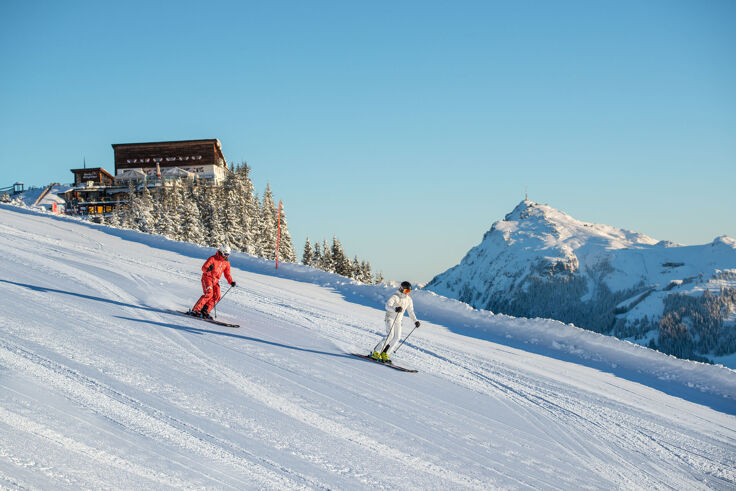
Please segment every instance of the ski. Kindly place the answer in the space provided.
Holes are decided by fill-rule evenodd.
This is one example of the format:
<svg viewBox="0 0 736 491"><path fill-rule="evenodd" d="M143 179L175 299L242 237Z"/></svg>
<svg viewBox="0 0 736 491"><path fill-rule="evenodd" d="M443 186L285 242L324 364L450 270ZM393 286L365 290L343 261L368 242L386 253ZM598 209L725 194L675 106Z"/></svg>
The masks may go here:
<svg viewBox="0 0 736 491"><path fill-rule="evenodd" d="M182 311L171 311L179 314L186 315L186 316L197 319L214 324L226 327L235 328L239 328L241 325L219 321L215 319L208 319L193 315L188 312Z"/></svg>
<svg viewBox="0 0 736 491"><path fill-rule="evenodd" d="M392 363L391 362L387 363L375 360L369 355L364 355L356 353L350 353L351 355L368 360L375 363L388 367L404 372L413 373L417 373L418 371L414 369L410 369L399 366Z"/></svg>

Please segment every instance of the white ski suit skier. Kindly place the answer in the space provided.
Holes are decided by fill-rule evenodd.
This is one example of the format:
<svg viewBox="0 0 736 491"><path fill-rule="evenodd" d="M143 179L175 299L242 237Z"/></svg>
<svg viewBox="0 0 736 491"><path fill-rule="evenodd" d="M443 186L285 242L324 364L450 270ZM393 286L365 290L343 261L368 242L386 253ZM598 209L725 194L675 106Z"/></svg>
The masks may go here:
<svg viewBox="0 0 736 491"><path fill-rule="evenodd" d="M385 305L386 310L385 321L387 336L379 342L374 349L374 353L382 353L385 351L387 358L396 348L401 337L402 323L402 317L406 311L416 326L418 321L413 308L413 302L409 294L400 291L393 294L388 300ZM396 307L401 307L400 311L396 313Z"/></svg>

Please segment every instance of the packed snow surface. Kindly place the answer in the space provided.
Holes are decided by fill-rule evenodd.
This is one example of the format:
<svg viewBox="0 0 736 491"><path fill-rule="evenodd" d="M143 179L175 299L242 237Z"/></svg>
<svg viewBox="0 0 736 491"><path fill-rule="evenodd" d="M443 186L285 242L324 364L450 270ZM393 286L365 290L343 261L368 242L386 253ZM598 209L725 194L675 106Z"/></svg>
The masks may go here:
<svg viewBox="0 0 736 491"><path fill-rule="evenodd" d="M413 293L421 326L394 355L396 363L420 370L417 374L402 373L347 354L368 351L383 333L383 303L394 288L362 285L300 265L280 265L236 253L231 258L236 286L218 306L219 319L241 323L240 329L225 328L170 312L190 307L200 295L200 266L213 250L153 236L94 225L3 205L0 209L0 253L4 258L0 283L0 489L157 489L180 488L237 489L577 489L582 488L735 489L736 477L736 372L727 368L680 360L622 341L552 321L494 315L422 290Z"/></svg>

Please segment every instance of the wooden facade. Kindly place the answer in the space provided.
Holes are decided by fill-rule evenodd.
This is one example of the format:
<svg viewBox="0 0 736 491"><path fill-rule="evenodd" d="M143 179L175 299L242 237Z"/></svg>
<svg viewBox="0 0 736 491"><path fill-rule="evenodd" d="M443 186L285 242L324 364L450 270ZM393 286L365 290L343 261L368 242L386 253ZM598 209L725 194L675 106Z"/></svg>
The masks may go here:
<svg viewBox="0 0 736 491"><path fill-rule="evenodd" d="M113 185L114 177L103 168L86 168L82 169L71 169L71 171L74 175L74 186L84 185L91 182L92 184L108 186Z"/></svg>
<svg viewBox="0 0 736 491"><path fill-rule="evenodd" d="M198 140L113 144L115 169L115 177L122 176L128 171L139 169L148 176L157 177L166 173L165 169L178 168L198 177L219 180L223 178L227 168L219 140L215 139Z"/></svg>

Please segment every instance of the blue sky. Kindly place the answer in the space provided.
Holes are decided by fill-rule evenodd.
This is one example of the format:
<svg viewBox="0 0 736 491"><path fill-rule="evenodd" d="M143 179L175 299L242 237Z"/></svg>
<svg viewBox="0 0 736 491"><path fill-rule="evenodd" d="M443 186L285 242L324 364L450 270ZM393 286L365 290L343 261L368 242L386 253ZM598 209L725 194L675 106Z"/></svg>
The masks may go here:
<svg viewBox="0 0 736 491"><path fill-rule="evenodd" d="M337 235L348 253L366 259L389 279L426 281L458 262L491 225L522 200L527 185L530 199L561 209L579 219L631 229L658 238L690 244L710 242L716 235L736 235L736 1L524 1L501 2L296 2L1 2L0 13L0 188L19 180L31 185L72 181L71 169L86 164L114 170L111 143L209 138L219 138L228 161L248 161L259 193L269 181L276 197L285 201L290 231L300 255L306 235L319 240Z"/></svg>

